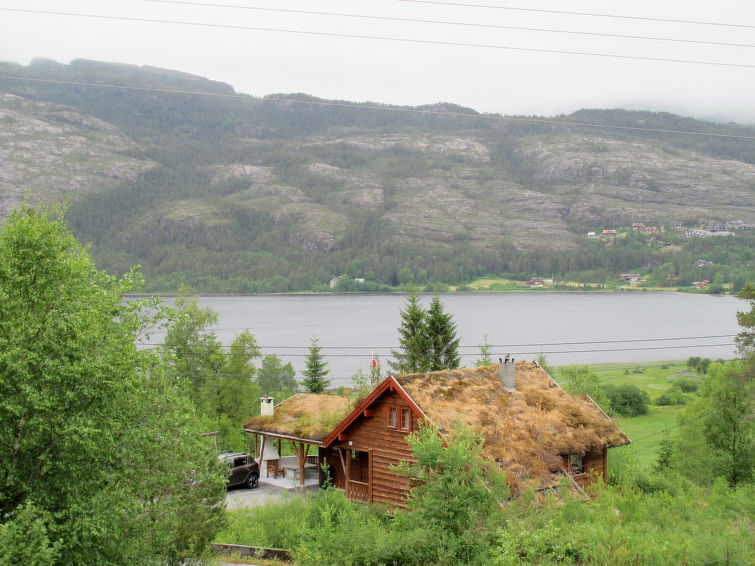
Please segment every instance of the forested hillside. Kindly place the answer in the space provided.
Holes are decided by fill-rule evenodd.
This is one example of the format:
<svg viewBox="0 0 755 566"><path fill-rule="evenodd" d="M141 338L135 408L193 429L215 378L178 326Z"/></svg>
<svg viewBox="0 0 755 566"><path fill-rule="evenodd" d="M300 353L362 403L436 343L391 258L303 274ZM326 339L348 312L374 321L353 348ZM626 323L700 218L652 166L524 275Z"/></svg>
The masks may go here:
<svg viewBox="0 0 755 566"><path fill-rule="evenodd" d="M149 290L171 291L186 282L198 290L241 293L324 289L335 275L366 279L363 289L377 290L411 282L430 286L465 282L482 274L588 276L604 280L609 274L678 264L664 281L686 280L680 271L692 259L724 249L731 268L718 278L728 284L752 271L752 245L746 234L691 246L681 235L667 231L662 238L627 237L608 241L586 239L587 232L624 227L640 221L649 226L703 226L737 220L755 226L755 141L755 127L707 123L669 114L612 110L586 110L553 119L491 116L443 103L414 108L325 101L302 95L239 96L229 85L169 70L85 61L65 65L38 60L27 66L0 63L0 215L20 201L69 201L68 219L79 240L92 242L91 250L99 266L121 274L134 264L142 264ZM660 130L703 132L715 136L667 133Z"/></svg>

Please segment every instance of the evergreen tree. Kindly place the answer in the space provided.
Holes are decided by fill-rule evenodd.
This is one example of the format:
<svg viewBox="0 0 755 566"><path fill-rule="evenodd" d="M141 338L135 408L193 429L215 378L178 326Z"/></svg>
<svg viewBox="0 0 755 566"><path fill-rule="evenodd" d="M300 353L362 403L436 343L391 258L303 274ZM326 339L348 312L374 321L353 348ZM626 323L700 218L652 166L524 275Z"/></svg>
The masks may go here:
<svg viewBox="0 0 755 566"><path fill-rule="evenodd" d="M426 316L427 333L430 341L429 371L437 371L443 369L457 369L460 364L460 358L458 351L459 339L456 335L456 325L451 314L444 311L444 307L437 295L434 296Z"/></svg>
<svg viewBox="0 0 755 566"><path fill-rule="evenodd" d="M475 362L475 366L485 366L493 364L492 353L492 345L489 341L487 334L485 334L483 343L478 345L480 350L480 356Z"/></svg>
<svg viewBox="0 0 755 566"><path fill-rule="evenodd" d="M324 393L331 381L324 378L329 372L327 368L327 363L322 356L318 338L312 337L309 352L306 359L306 369L302 372L305 377L301 384L311 393Z"/></svg>
<svg viewBox="0 0 755 566"><path fill-rule="evenodd" d="M405 310L401 311L401 325L399 329L399 338L400 350L391 350L396 362L388 362L392 370L399 373L413 373L425 371L429 368L429 354L431 347L426 324L426 313L421 304L418 294L412 290L407 299Z"/></svg>

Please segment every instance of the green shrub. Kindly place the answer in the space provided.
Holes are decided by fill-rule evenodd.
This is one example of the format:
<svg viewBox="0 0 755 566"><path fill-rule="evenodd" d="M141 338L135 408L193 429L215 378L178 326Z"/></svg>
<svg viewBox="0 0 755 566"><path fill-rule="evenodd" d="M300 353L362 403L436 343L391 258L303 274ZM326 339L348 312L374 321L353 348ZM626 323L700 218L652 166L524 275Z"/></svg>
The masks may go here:
<svg viewBox="0 0 755 566"><path fill-rule="evenodd" d="M683 405L686 403L686 399L681 388L674 386L657 397L654 404L661 406L672 406Z"/></svg>
<svg viewBox="0 0 755 566"><path fill-rule="evenodd" d="M688 393L695 392L698 390L699 384L696 380L688 378L679 378L673 382L674 387L679 387L683 392Z"/></svg>
<svg viewBox="0 0 755 566"><path fill-rule="evenodd" d="M634 385L609 385L604 385L603 392L609 402L610 408L614 413L624 416L634 416L647 414L650 401L649 395Z"/></svg>

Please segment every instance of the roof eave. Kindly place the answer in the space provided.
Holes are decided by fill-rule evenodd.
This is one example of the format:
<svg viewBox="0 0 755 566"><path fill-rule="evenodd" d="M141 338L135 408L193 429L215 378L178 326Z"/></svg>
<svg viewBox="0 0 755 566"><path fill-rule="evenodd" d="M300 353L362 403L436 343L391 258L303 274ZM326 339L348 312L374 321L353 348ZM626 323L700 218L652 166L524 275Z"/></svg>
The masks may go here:
<svg viewBox="0 0 755 566"><path fill-rule="evenodd" d="M322 445L323 441L320 439L301 437L280 432L244 427L244 432L246 433L263 435L281 439L307 443L311 444Z"/></svg>
<svg viewBox="0 0 755 566"><path fill-rule="evenodd" d="M322 442L323 448L328 448L360 415L364 411L379 397L387 390L394 389L399 395L416 413L429 422L428 417L406 391L393 376L389 376L381 383L350 413L346 416Z"/></svg>

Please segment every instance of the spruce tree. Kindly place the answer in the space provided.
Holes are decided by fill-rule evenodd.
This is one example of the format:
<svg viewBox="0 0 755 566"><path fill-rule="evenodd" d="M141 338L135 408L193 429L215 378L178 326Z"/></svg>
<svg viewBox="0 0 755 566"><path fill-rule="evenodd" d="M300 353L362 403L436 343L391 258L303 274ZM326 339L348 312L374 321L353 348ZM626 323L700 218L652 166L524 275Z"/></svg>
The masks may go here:
<svg viewBox="0 0 755 566"><path fill-rule="evenodd" d="M401 324L399 328L399 338L400 350L391 350L396 362L388 362L392 370L399 373L413 373L425 371L429 368L429 354L431 346L427 330L426 313L420 302L420 298L416 292L412 291L407 299L405 310L401 311Z"/></svg>
<svg viewBox="0 0 755 566"><path fill-rule="evenodd" d="M426 315L426 325L430 343L430 352L428 362L430 372L445 369L457 369L460 364L460 357L458 351L459 339L456 334L456 325L451 314L444 311L444 306L436 294Z"/></svg>
<svg viewBox="0 0 755 566"><path fill-rule="evenodd" d="M309 351L305 363L307 368L302 372L305 377L301 384L311 393L323 393L330 384L330 380L326 380L325 377L329 372L327 368L327 362L323 359L318 337L312 337Z"/></svg>
<svg viewBox="0 0 755 566"><path fill-rule="evenodd" d="M492 353L492 345L489 341L487 333L485 334L483 343L479 344L480 353L480 357L475 361L475 365L479 367L482 366L487 366L493 364Z"/></svg>

